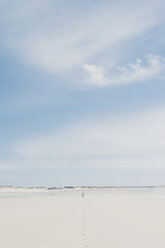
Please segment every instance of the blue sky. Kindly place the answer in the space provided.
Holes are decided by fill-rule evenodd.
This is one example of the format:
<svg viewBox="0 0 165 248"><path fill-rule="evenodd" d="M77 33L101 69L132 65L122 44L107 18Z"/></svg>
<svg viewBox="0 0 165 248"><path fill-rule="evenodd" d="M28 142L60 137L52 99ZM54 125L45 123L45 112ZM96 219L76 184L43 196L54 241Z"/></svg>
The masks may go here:
<svg viewBox="0 0 165 248"><path fill-rule="evenodd" d="M124 1L112 1L104 0L100 1L32 0L27 1L23 0L0 0L0 28L1 32L0 41L0 185L51 186L80 185L132 185L165 184L165 108L164 87L165 55L164 45L165 39L164 31L165 21L164 16L165 6L164 1L159 0L141 1L128 0Z"/></svg>

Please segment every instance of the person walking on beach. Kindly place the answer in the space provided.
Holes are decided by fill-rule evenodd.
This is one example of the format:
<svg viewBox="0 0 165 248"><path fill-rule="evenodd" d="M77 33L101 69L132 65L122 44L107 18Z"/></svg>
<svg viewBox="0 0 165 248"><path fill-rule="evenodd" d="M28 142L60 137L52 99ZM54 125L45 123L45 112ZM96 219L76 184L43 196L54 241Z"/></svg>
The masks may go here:
<svg viewBox="0 0 165 248"><path fill-rule="evenodd" d="M83 191L81 197L82 195L82 199L84 196L84 193Z"/></svg>

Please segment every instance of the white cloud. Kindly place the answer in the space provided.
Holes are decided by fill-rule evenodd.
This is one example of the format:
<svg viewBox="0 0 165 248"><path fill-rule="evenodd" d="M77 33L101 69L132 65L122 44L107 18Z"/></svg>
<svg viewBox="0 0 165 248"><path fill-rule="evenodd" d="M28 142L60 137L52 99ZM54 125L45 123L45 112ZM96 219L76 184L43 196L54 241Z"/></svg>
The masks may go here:
<svg viewBox="0 0 165 248"><path fill-rule="evenodd" d="M22 162L22 168L51 167L65 167L69 168L78 167L83 167L88 168L90 167L116 169L161 169L165 170L165 157L164 153L165 147L165 109L159 109L154 111L148 111L141 113L136 113L136 115L121 117L117 117L113 119L97 119L85 122L81 120L81 121L73 126L66 129L62 129L56 133L52 133L46 136L43 136L17 142L12 145L11 150L13 157L13 161L19 161L19 163L14 162L13 167L21 167ZM1 162L0 167L3 170L3 165ZM6 164L9 166L13 162Z"/></svg>
<svg viewBox="0 0 165 248"><path fill-rule="evenodd" d="M115 3L106 0L102 5L93 4L88 6L88 11L73 6L70 8L66 4L65 9L60 1L41 1L37 0L33 1L24 1L16 0L11 6L11 0L2 1L1 12L1 29L2 27L1 39L5 45L20 61L33 67L41 69L49 73L57 74L63 76L70 77L70 71L77 76L77 71L80 71L83 65L90 74L90 81L100 85L104 80L104 76L101 68L90 61L95 61L96 56L99 57L108 50L109 58L113 65L118 60L117 53L113 54L115 48L118 52L118 47L122 47L123 42L141 34L158 23L160 19L159 10L157 6L161 7L163 1L149 1L140 1L133 4L128 0L123 3L119 1ZM130 73L129 80L134 80L135 76ZM75 82L80 81L80 75L74 79ZM127 68L135 74L136 69ZM147 72L141 72L142 75ZM139 75L140 79L143 77Z"/></svg>
<svg viewBox="0 0 165 248"><path fill-rule="evenodd" d="M135 63L131 64L128 64L126 67L122 66L116 68L115 72L113 71L109 71L102 67L99 67L95 65L89 65L87 64L82 67L85 71L87 75L87 83L94 85L101 85L99 86L118 84L124 84L131 83L152 79L156 76L160 74L165 67L165 58L162 57L157 55L151 54L147 54L149 55L145 56L145 61L142 61L142 60L138 58Z"/></svg>
<svg viewBox="0 0 165 248"><path fill-rule="evenodd" d="M104 68L99 66L93 65L84 64L83 67L83 68L87 74L87 79L89 82L90 83L96 85L100 85L102 86L105 82L104 72Z"/></svg>

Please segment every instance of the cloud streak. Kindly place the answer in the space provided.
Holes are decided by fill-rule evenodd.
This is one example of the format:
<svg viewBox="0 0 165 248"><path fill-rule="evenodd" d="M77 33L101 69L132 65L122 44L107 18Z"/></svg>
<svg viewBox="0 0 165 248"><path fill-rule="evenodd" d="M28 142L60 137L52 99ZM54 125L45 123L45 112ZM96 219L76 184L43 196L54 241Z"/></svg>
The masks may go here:
<svg viewBox="0 0 165 248"><path fill-rule="evenodd" d="M165 157L164 153L165 145L165 109L158 109L153 111L148 111L134 115L101 120L102 119L96 119L85 121L81 121L75 125L47 135L34 138L27 140L21 140L14 143L10 148L10 153L13 157L11 162L6 162L8 167L19 168L56 168L89 168L124 169L134 169L138 170L149 169L160 169L165 170ZM0 166L1 170L5 167L1 161Z"/></svg>

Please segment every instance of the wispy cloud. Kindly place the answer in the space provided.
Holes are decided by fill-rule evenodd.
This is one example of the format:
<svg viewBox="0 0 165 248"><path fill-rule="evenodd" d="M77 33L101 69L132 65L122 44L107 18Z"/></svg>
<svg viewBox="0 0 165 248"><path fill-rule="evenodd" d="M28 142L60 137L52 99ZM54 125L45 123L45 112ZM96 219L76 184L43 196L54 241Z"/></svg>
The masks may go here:
<svg viewBox="0 0 165 248"><path fill-rule="evenodd" d="M84 64L83 67L84 70L87 75L87 82L88 82L94 85L99 85L101 86L106 84L105 71L104 73L105 69L103 67L95 65Z"/></svg>
<svg viewBox="0 0 165 248"><path fill-rule="evenodd" d="M58 1L41 1L37 0L33 1L24 1L16 0L10 9L6 7L12 2L8 0L1 3L1 41L10 53L14 54L15 58L24 63L34 68L43 70L49 73L61 76L65 75L66 82L71 80L77 83L78 79L83 83L83 75L81 75L81 69L83 65L90 76L89 81L96 85L99 85L106 81L102 67L96 66L98 61L102 64L101 57L108 53L108 59L113 64L119 64L118 59L118 48L123 46L123 43L132 38L142 34L149 29L157 25L161 18L159 11L163 1L141 1L132 3L132 1L125 1L124 4L120 1L112 2L104 0L102 6L98 2L95 4L88 3L88 10L66 5L64 10L63 4ZM128 82L137 80L137 81L145 79L151 70L155 69L155 65L152 65L154 57L147 58L150 68L142 67L139 62L126 68L123 67L118 69L122 74L122 78L112 79L117 82L121 81L125 82L128 75ZM113 54L115 49L117 53Z"/></svg>
<svg viewBox="0 0 165 248"><path fill-rule="evenodd" d="M84 64L83 68L86 73L86 80L88 84L95 85L104 86L116 84L124 84L131 83L153 79L162 72L165 67L165 59L160 56L152 54L149 54L145 56L145 60L143 61L144 60L138 58L135 63L129 64L126 66L122 66L115 68L116 70L109 71L105 68L100 66L94 65Z"/></svg>
<svg viewBox="0 0 165 248"><path fill-rule="evenodd" d="M116 169L161 169L165 170L165 157L164 153L165 145L165 109L158 109L153 111L146 111L142 113L136 113L136 115L117 117L109 119L96 119L85 121L81 121L75 125L47 135L34 138L27 140L21 140L16 142L10 147L10 151L13 155L12 161L20 161L18 162L7 162L8 167L19 168L44 167L67 168L80 167L91 168L89 167ZM4 163L0 163L0 169L4 168Z"/></svg>

